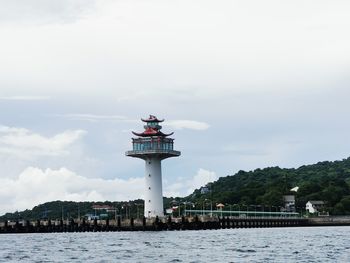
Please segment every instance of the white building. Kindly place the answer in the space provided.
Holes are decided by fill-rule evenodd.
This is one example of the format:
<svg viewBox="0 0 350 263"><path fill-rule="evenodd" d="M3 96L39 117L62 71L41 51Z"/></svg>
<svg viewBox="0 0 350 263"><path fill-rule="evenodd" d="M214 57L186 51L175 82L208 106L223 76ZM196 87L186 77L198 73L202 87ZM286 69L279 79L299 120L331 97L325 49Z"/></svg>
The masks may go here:
<svg viewBox="0 0 350 263"><path fill-rule="evenodd" d="M324 203L325 205L324 201L308 201L306 204L306 211L308 211L310 213L315 213L322 212L322 211L324 208Z"/></svg>

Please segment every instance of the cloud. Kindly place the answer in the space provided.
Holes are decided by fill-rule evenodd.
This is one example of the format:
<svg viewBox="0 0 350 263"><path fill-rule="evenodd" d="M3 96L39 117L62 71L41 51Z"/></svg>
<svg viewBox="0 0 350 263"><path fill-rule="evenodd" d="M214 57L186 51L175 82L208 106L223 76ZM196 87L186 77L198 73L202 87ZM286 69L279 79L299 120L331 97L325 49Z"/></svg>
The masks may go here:
<svg viewBox="0 0 350 263"><path fill-rule="evenodd" d="M48 96L2 96L4 97L0 97L0 100L4 100L17 101L35 101L48 100L52 98Z"/></svg>
<svg viewBox="0 0 350 263"><path fill-rule="evenodd" d="M140 194L144 189L144 178L130 178L126 180L120 179L106 180L98 178L87 178L79 175L65 168L56 170L48 169L44 170L33 167L27 167L16 179L0 178L0 200L4 200L0 204L0 214L32 208L34 206L45 202L57 200L78 201L94 201L117 200L128 200L140 198Z"/></svg>
<svg viewBox="0 0 350 263"><path fill-rule="evenodd" d="M201 168L196 172L198 173L191 178L189 179L180 178L175 182L164 187L165 196L171 197L188 195L192 193L194 190L206 185L207 183L212 182L218 179L218 177L215 172L206 170L202 168Z"/></svg>
<svg viewBox="0 0 350 263"><path fill-rule="evenodd" d="M200 168L197 173L192 179L188 181L188 185L189 187L187 191L188 191L188 194L192 193L194 190L200 188L200 187L205 185L210 182L212 182L218 179L218 177L215 172L206 170L201 168Z"/></svg>
<svg viewBox="0 0 350 263"><path fill-rule="evenodd" d="M4 126L0 126L0 136L1 134L16 133L27 133L28 131L27 129L23 128L12 127Z"/></svg>
<svg viewBox="0 0 350 263"><path fill-rule="evenodd" d="M197 131L202 130L207 130L210 126L210 125L204 122L195 121L191 120L170 120L165 123L164 126L168 126L175 129L180 130L184 129L197 130Z"/></svg>
<svg viewBox="0 0 350 263"><path fill-rule="evenodd" d="M54 115L54 116L76 121L99 122L117 122L140 123L140 121L135 119L130 119L124 116L118 115L110 115L88 114L78 114L72 113L74 114L58 114ZM164 126L172 128L178 130L187 129L200 131L198 130L206 130L211 126L204 122L197 121L191 120L169 120L164 123Z"/></svg>
<svg viewBox="0 0 350 263"><path fill-rule="evenodd" d="M61 117L71 120L85 121L92 122L111 121L111 122L118 121L130 121L126 119L126 117L118 115L105 115L87 114L66 114L62 115L56 115L54 116Z"/></svg>
<svg viewBox="0 0 350 263"><path fill-rule="evenodd" d="M96 12L87 14L89 0L0 0L1 47L0 54L0 96L13 96L18 102L0 100L0 118L5 122L21 127L20 123L35 126L35 132L28 130L20 137L36 134L51 141L54 134L47 133L58 127L67 127L79 125L89 130L89 137L84 140L84 149L73 143L58 150L58 154L71 153L58 158L34 156L52 154L42 147L22 147L0 143L1 174L16 176L28 166L50 168L66 167L88 177L99 175L109 179L117 173L123 174L123 178L133 176L135 163L125 159L124 151L130 148L130 135L118 131L127 129L142 130L141 121L131 125L118 120L114 113L129 116L143 116L149 112L161 112L166 121L170 118L175 129L184 129L182 134L178 134L177 146L184 153L182 157L170 162L181 163L191 170L204 166L220 175L243 169L247 170L274 165L293 167L321 160L333 160L348 156L350 145L347 133L350 123L345 121L350 113L348 100L350 93L349 85L350 35L344 33L350 27L349 1L320 1L316 9L313 1L298 1L288 4L282 1L199 1L147 1L98 1ZM21 103L19 95L48 95L55 99L49 103ZM196 169L192 174L186 174L182 180L173 179L173 193L186 194L187 183L196 173ZM66 118L51 118L56 113L74 113ZM99 163L91 170L87 154ZM18 165L16 156L23 158L35 158L35 163L29 159ZM287 144L282 141L300 140L299 146ZM38 116L47 116L44 125L38 123ZM177 174L179 170L169 165L169 174ZM31 26L35 24L48 22L43 26Z"/></svg>
<svg viewBox="0 0 350 263"><path fill-rule="evenodd" d="M23 128L10 127L4 126L0 126L0 153L11 154L24 159L31 158L37 156L53 156L64 155L69 153L69 147L85 135L87 131L81 130L68 130L50 137L46 137Z"/></svg>
<svg viewBox="0 0 350 263"><path fill-rule="evenodd" d="M52 169L48 169L44 170L36 167L28 167L15 178L0 178L0 200L4 200L0 204L0 214L28 209L43 203L56 200L75 201L104 201L109 200L114 201L135 200L133 199L143 198L144 186L145 182L143 177L123 179L117 178L113 179L89 178L79 175L72 171L64 167L56 170ZM165 185L164 196L179 196L192 193L195 190L208 183L218 179L217 175L213 172L200 168L197 174L190 179L180 179L170 185Z"/></svg>
<svg viewBox="0 0 350 263"><path fill-rule="evenodd" d="M256 142L254 143L243 142L245 143L236 143L235 145L229 144L226 145L222 147L222 149L225 153L237 155L242 156L265 156L271 154L268 152L269 148L266 143L264 144L260 144Z"/></svg>
<svg viewBox="0 0 350 263"><path fill-rule="evenodd" d="M43 0L33 0L29 1L13 0L1 0L0 18L0 22L17 22L38 24L38 23L73 22L82 16L95 5L95 0L49 0L51 1Z"/></svg>

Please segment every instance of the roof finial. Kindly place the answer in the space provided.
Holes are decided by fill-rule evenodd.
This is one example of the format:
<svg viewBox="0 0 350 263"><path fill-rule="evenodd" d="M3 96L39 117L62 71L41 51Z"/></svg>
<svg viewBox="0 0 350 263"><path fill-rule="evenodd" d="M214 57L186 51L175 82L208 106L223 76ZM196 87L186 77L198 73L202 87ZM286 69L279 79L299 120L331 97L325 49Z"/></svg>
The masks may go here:
<svg viewBox="0 0 350 263"><path fill-rule="evenodd" d="M154 115L149 115L149 118L147 119L140 119L144 122L163 122L164 120L165 119L160 120Z"/></svg>

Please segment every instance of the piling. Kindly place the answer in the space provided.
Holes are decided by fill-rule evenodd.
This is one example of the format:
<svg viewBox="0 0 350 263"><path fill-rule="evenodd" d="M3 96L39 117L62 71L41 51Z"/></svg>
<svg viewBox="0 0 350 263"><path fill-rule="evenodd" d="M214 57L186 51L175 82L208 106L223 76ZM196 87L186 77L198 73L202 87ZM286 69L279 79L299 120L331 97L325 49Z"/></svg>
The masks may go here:
<svg viewBox="0 0 350 263"><path fill-rule="evenodd" d="M5 221L0 224L0 233L29 233L72 232L91 232L122 231L142 231L181 230L204 230L236 228L255 228L278 227L293 227L308 226L309 222L307 219L293 218L234 218L226 216L220 217L212 217L204 216L198 217L197 214L194 218L190 217L173 218L170 216L163 218L156 217L153 219L142 218L142 223L132 218L122 221L120 217L112 224L110 220L99 220L95 219L91 221L84 219L75 221L74 219L66 220L54 220L49 219L46 221L37 220L33 222L28 220L24 222L18 221L11 222ZM350 225L350 220L348 224Z"/></svg>

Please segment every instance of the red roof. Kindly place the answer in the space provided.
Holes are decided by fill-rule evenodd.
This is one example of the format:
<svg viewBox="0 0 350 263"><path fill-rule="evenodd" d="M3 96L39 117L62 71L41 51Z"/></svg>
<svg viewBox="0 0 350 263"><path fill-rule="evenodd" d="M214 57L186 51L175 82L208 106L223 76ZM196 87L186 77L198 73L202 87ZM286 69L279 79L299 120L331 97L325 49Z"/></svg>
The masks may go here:
<svg viewBox="0 0 350 263"><path fill-rule="evenodd" d="M151 137L155 136L164 137L171 136L173 133L166 134L160 131L161 127L162 126L156 125L151 125L147 124L145 127L145 131L141 132L143 133L131 132L135 135L141 137ZM162 122L165 120L159 120L156 116L152 115L150 115L148 119L141 119L142 121L147 123L152 122Z"/></svg>
<svg viewBox="0 0 350 263"><path fill-rule="evenodd" d="M152 115L151 116L150 114L148 119L142 119L142 118L140 119L144 122L163 122L164 120L165 119L159 120L156 116Z"/></svg>
<svg viewBox="0 0 350 263"><path fill-rule="evenodd" d="M143 137L160 136L165 137L170 136L174 133L173 132L169 134L165 134L159 130L157 130L152 128L148 128L143 132L142 133L132 132L132 133L137 136Z"/></svg>

